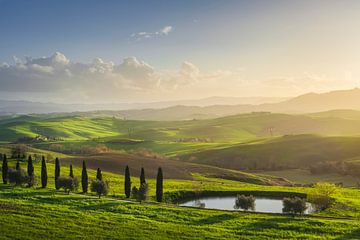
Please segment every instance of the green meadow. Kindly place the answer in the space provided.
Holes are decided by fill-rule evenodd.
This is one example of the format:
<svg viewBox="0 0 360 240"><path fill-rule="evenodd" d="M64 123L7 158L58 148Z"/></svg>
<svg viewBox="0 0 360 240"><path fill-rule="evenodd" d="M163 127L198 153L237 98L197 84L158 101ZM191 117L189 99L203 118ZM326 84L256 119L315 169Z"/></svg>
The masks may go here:
<svg viewBox="0 0 360 240"><path fill-rule="evenodd" d="M49 184L47 189L41 189L38 185L32 188L16 188L2 184L0 193L1 239L23 239L54 238L79 239L89 238L104 239L172 239L176 235L176 239L216 239L220 238L235 239L275 239L357 239L360 233L360 191L356 189L341 189L337 196L334 205L329 209L321 213L304 217L296 217L279 214L263 214L240 212L235 212L179 207L175 204L156 204L153 199L155 186L153 178L148 180L150 187L150 201L140 204L134 201L124 201L123 186L123 176L110 173L104 173L104 178L110 181L110 195L99 199L91 193L86 195L76 192L69 195L60 191L54 190L54 181L51 177L54 170L54 165L48 162ZM253 191L295 192L306 193L310 189L304 188L273 186L262 186L221 179L206 178L202 176L195 176L194 180L190 181L182 180L165 180L164 193L183 191ZM68 167L62 166L61 171L63 176L68 174ZM80 176L82 170L74 167L74 176ZM35 173L38 177L40 169L39 164L35 162ZM95 179L95 171L89 170L89 179ZM133 184L138 185L138 180L136 176L132 179ZM23 169L27 165L22 163ZM10 165L15 164L11 160Z"/></svg>
<svg viewBox="0 0 360 240"><path fill-rule="evenodd" d="M357 187L359 181L355 171L360 164L360 120L358 112L341 111L302 115L258 113L236 115L215 119L178 121L141 121L118 119L111 116L60 116L44 115L5 117L0 120L0 152L11 156L12 149L19 144L26 147L26 154L34 157L36 185L30 188L0 184L0 239L49 239L53 238L82 239L175 239L214 239L358 239L360 235L360 191ZM340 183L344 186L332 197L333 202L329 208L320 212L303 216L297 216L236 211L225 211L197 208L181 207L176 203L184 196L198 194L265 194L272 196L291 194L308 194L313 191L312 184L321 181ZM87 161L89 180L96 179L96 167L103 169L103 178L109 182L110 190L107 196L99 199L94 193L82 194L80 189L68 195L54 186L54 157L59 157L61 162L61 176L68 176L70 163L74 166L74 177L80 177L82 160ZM126 199L124 193L124 169L127 164L130 168L132 186L139 186L139 170L144 166L149 187L149 199L141 204L133 199ZM161 166L164 172L164 203L155 202L156 170ZM40 156L46 156L49 179L47 189L40 189ZM330 172L313 173L311 167L323 163L316 170L326 166ZM344 172L333 172L331 166L344 166ZM21 159L20 166L26 170L27 159ZM14 167L17 159L9 158L9 166Z"/></svg>

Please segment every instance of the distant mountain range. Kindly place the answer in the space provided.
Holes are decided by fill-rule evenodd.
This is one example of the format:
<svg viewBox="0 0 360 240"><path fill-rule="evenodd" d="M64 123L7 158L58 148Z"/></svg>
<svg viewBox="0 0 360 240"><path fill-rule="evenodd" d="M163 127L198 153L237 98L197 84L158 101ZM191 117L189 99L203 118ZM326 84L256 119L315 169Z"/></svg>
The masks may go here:
<svg viewBox="0 0 360 240"><path fill-rule="evenodd" d="M112 116L130 119L143 120L173 120L196 119L204 119L249 112L259 112L296 113L311 113L331 110L336 109L347 109L360 110L360 89L356 88L351 90L342 90L319 94L315 93L309 93L291 99L271 98L232 98L214 97L197 100L190 100L166 102L126 104L66 104L40 103L21 101L0 101L0 113L30 114L31 113L39 114L48 113L59 113L56 115L66 115L73 114L87 116ZM75 111L77 113L68 113ZM252 103L257 101L257 104Z"/></svg>
<svg viewBox="0 0 360 240"><path fill-rule="evenodd" d="M0 100L0 115L15 114L33 114L56 113L63 112L86 111L109 110L116 111L120 110L141 109L158 109L181 105L184 106L197 106L226 105L239 105L250 104L255 105L259 104L280 102L286 100L286 98L274 97L218 97L214 96L208 98L189 100L167 101L143 103L120 103L98 104L68 104L48 103L25 101L14 101Z"/></svg>

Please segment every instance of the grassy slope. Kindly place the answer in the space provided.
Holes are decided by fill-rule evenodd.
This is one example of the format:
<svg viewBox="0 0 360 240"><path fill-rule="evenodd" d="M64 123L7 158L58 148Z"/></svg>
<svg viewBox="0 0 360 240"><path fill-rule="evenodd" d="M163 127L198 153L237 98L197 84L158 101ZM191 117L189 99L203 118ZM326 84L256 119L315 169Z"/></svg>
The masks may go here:
<svg viewBox="0 0 360 240"><path fill-rule="evenodd" d="M127 203L116 200L125 198L122 192L123 176L104 172L104 178L110 181L111 190L109 197L98 200L95 196L75 194L68 195L52 190L54 187L52 175L54 168L53 164L48 163L49 181L48 189L28 188L14 188L0 184L0 239L49 239L54 238L77 239L145 239L187 239L265 239L355 239L359 236L360 222L356 219L360 218L360 191L352 189L341 189L341 195L336 195L336 204L330 209L320 214L317 218L292 217L270 214L257 214L238 212L231 212L201 209L181 208L172 205L144 204ZM199 175L196 181L165 180L164 192L185 190L190 191L199 190L248 191L279 191L308 192L308 188L296 188L273 186L263 186L213 178L205 178ZM153 179L148 179L150 186L150 195L154 196L155 183ZM38 177L40 169L39 164L35 162L35 172ZM89 179L95 179L95 171L89 170ZM74 167L75 177L80 175L81 169ZM138 178L132 178L133 184L138 185ZM62 167L62 175L67 175L67 170ZM346 217L351 219L338 219L338 217Z"/></svg>
<svg viewBox="0 0 360 240"><path fill-rule="evenodd" d="M319 182L341 183L346 187L350 187L355 186L359 183L359 179L352 176L346 175L348 176L340 175L335 173L315 174L311 174L310 170L300 169L289 169L291 170L271 171L252 171L256 174L260 173L272 176L276 176L287 179L288 180L295 183L308 184Z"/></svg>
<svg viewBox="0 0 360 240"><path fill-rule="evenodd" d="M0 239L109 239L228 239L345 239L356 239L359 235L360 222L351 220L335 220L304 218L296 218L274 215L254 214L225 212L221 211L178 208L154 205L123 203L108 199L99 200L95 198L85 197L78 195L66 195L46 190L19 189L13 190L0 185L0 226L1 232Z"/></svg>
<svg viewBox="0 0 360 240"><path fill-rule="evenodd" d="M183 157L183 159L190 159L191 162L206 164L232 169L244 169L255 166L253 164L270 164L275 163L279 166L290 166L294 168L299 167L307 167L314 163L322 161L334 161L354 159L360 156L360 137L324 137L313 135L299 135L297 136L286 136L255 144L240 144L233 146L212 150L206 150Z"/></svg>
<svg viewBox="0 0 360 240"><path fill-rule="evenodd" d="M167 178L176 179L193 179L194 174L200 174L206 176L216 177L235 180L252 183L267 185L286 185L290 183L283 179L275 178L268 176L258 175L215 167L196 164L179 161L175 161L171 159L148 157L125 153L108 153L91 156L68 158L62 160L67 164L71 163L80 167L83 159L86 161L89 168L96 169L100 166L102 170L114 173L122 174L127 164L129 166L132 173L137 175L140 174L140 168L143 167L147 170L146 173L148 177L155 178L157 173L158 167L162 167L165 173Z"/></svg>
<svg viewBox="0 0 360 240"><path fill-rule="evenodd" d="M128 121L105 117L92 118L71 116L53 118L21 116L14 118L6 118L0 121L0 141L13 141L24 136L33 137L37 135L43 135L64 139L59 143L69 148L80 147L85 145L92 146L99 144L105 144L110 148L118 150L123 149L128 150L146 148L168 156L173 156L187 154L204 150L219 148L270 137L269 129L272 129L273 135L278 136L289 134L297 134L312 133L327 135L349 135L360 134L360 121L358 112L344 111L336 111L307 115L263 114L258 113L238 115L215 119L191 121L162 122L152 121ZM42 143L34 146L44 149L48 149L51 143ZM135 144L125 143L129 139L141 140ZM178 142L184 138L186 142Z"/></svg>
<svg viewBox="0 0 360 240"><path fill-rule="evenodd" d="M349 135L360 134L360 120L355 113L344 112L340 112L336 118L332 113L328 112L310 115L265 114L256 113L238 115L214 119L204 120L182 121L169 122L165 121L129 121L106 117L91 118L72 116L53 118L21 116L14 118L0 120L0 141L12 141L21 136L27 136L32 137L38 135L45 135L53 137L61 138L65 140L87 140L95 138L99 138L108 137L108 140L115 137L127 137L144 140L153 141L178 141L179 139L196 138L202 140L206 139L210 141L218 143L223 142L239 142L248 141L260 137L270 137L269 130L271 127L274 135L299 134L307 133L329 135Z"/></svg>

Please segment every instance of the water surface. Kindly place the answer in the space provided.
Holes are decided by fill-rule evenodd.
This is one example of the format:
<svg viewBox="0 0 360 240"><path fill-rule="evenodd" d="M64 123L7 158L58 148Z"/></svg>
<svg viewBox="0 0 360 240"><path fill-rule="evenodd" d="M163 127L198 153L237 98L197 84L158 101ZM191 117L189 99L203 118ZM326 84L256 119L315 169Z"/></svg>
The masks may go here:
<svg viewBox="0 0 360 240"><path fill-rule="evenodd" d="M229 196L225 197L223 196L221 197L208 197L200 198L184 202L179 206L198 207L207 208L211 209L228 210L238 210L242 211L242 209L236 209L234 208L236 196ZM255 208L253 211L257 212L272 213L283 213L283 206L282 199L275 199L264 197L255 197ZM308 208L305 212L305 214L313 213L313 210L310 203L308 203Z"/></svg>

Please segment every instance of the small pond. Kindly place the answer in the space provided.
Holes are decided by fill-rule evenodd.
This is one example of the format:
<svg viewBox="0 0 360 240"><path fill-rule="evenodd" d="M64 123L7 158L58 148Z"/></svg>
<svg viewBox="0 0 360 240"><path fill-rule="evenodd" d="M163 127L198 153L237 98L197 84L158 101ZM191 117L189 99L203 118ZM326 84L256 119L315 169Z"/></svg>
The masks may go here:
<svg viewBox="0 0 360 240"><path fill-rule="evenodd" d="M180 206L195 207L214 209L225 210L238 210L242 211L242 209L237 209L234 207L236 199L236 196L223 196L221 197L206 197L190 200L180 204ZM255 203L254 210L249 211L268 213L283 213L282 208L283 210L283 204L282 199L274 199L266 197L255 197ZM307 210L303 213L308 214L315 212L310 203L307 203Z"/></svg>

